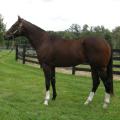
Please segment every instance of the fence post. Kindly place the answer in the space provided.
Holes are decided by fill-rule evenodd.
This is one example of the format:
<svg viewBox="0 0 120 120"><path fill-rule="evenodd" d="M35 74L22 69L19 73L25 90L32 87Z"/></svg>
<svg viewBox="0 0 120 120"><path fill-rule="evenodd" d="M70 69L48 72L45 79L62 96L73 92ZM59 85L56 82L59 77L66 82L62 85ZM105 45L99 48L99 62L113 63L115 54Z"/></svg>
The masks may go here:
<svg viewBox="0 0 120 120"><path fill-rule="evenodd" d="M75 66L73 66L72 69L72 75L75 75Z"/></svg>
<svg viewBox="0 0 120 120"><path fill-rule="evenodd" d="M25 64L25 60L26 50L26 45L23 45L23 56L22 54L23 58L23 64Z"/></svg>
<svg viewBox="0 0 120 120"><path fill-rule="evenodd" d="M16 55L15 58L17 62L18 59L18 44L16 44Z"/></svg>

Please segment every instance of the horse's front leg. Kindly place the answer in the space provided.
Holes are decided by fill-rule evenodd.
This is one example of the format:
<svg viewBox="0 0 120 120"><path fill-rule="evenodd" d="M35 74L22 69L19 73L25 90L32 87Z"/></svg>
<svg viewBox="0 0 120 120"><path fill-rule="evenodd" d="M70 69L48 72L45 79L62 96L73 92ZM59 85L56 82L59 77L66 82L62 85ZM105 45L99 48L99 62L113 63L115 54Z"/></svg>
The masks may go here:
<svg viewBox="0 0 120 120"><path fill-rule="evenodd" d="M51 67L45 64L43 65L42 66L45 78L46 92L44 103L46 105L48 105L48 103L50 99L50 87L51 73Z"/></svg>
<svg viewBox="0 0 120 120"><path fill-rule="evenodd" d="M55 67L52 67L51 78L51 86L52 84L53 95L52 100L55 100L57 95L56 92L56 88L55 83L56 85L55 72Z"/></svg>

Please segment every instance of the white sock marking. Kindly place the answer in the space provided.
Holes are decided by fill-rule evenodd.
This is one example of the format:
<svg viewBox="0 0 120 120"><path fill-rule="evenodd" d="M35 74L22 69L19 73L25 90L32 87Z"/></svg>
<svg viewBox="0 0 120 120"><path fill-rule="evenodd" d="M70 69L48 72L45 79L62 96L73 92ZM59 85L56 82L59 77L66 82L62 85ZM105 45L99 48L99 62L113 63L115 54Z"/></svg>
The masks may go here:
<svg viewBox="0 0 120 120"><path fill-rule="evenodd" d="M109 93L105 93L105 97L104 102L108 103L109 105L110 101L110 94Z"/></svg>
<svg viewBox="0 0 120 120"><path fill-rule="evenodd" d="M109 93L105 93L105 95L103 107L105 110L107 108L109 103L110 103L110 94Z"/></svg>
<svg viewBox="0 0 120 120"><path fill-rule="evenodd" d="M50 90L46 91L46 94L44 104L47 105L48 105L48 103L50 99L50 91L48 91Z"/></svg>
<svg viewBox="0 0 120 120"><path fill-rule="evenodd" d="M44 103L44 105L48 105L48 100L45 100Z"/></svg>
<svg viewBox="0 0 120 120"><path fill-rule="evenodd" d="M93 99L95 93L94 92L90 92L90 93L85 103L84 104L86 105L90 103Z"/></svg>

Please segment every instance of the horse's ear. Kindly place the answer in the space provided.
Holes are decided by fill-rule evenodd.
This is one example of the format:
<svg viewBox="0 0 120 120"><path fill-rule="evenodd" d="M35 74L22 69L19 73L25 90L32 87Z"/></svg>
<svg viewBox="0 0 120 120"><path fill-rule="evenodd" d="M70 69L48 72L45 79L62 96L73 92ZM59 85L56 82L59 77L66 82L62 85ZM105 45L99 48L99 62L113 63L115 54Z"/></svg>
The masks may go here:
<svg viewBox="0 0 120 120"><path fill-rule="evenodd" d="M18 16L18 21L20 22L22 20L20 16Z"/></svg>

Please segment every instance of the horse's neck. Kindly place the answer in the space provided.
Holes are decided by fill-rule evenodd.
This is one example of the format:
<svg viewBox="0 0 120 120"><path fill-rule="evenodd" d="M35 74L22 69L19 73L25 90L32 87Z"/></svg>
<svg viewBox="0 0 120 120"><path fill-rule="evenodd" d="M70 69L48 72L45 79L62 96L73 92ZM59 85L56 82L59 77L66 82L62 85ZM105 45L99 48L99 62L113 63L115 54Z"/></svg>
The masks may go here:
<svg viewBox="0 0 120 120"><path fill-rule="evenodd" d="M42 44L47 40L48 40L48 35L46 31L45 33L45 31L41 29L36 27L37 26L32 25L34 26L30 25L32 26L29 25L27 26L25 26L25 31L24 35L28 38L31 44L36 50L39 49Z"/></svg>

